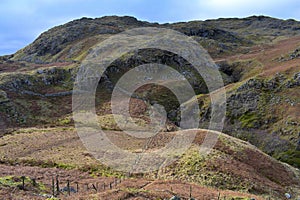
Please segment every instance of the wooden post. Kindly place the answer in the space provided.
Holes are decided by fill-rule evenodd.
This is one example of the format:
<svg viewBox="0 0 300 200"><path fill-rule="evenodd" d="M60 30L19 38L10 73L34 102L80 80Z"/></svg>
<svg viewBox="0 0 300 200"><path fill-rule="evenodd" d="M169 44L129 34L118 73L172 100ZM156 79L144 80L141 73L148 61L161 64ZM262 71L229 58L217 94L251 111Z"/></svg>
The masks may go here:
<svg viewBox="0 0 300 200"><path fill-rule="evenodd" d="M109 188L112 189L112 183L109 183Z"/></svg>
<svg viewBox="0 0 300 200"><path fill-rule="evenodd" d="M189 197L192 198L192 186L190 184L190 192Z"/></svg>
<svg viewBox="0 0 300 200"><path fill-rule="evenodd" d="M55 183L53 175L52 178L52 195L55 196Z"/></svg>
<svg viewBox="0 0 300 200"><path fill-rule="evenodd" d="M67 190L69 197L70 195L70 182L71 181L67 180Z"/></svg>
<svg viewBox="0 0 300 200"><path fill-rule="evenodd" d="M79 186L77 181L76 183L76 191L78 194L79 190Z"/></svg>
<svg viewBox="0 0 300 200"><path fill-rule="evenodd" d="M25 190L25 176L23 176L21 177L22 181L22 189Z"/></svg>
<svg viewBox="0 0 300 200"><path fill-rule="evenodd" d="M220 200L220 192L218 192L218 200Z"/></svg>
<svg viewBox="0 0 300 200"><path fill-rule="evenodd" d="M96 192L97 192L97 189L95 185L93 183L92 185Z"/></svg>
<svg viewBox="0 0 300 200"><path fill-rule="evenodd" d="M33 178L32 180L32 184L35 188L37 185L35 178Z"/></svg>
<svg viewBox="0 0 300 200"><path fill-rule="evenodd" d="M59 196L60 192L59 183L58 174L56 177L56 186L57 194L55 195Z"/></svg>
<svg viewBox="0 0 300 200"><path fill-rule="evenodd" d="M105 183L103 183L103 190L105 190Z"/></svg>

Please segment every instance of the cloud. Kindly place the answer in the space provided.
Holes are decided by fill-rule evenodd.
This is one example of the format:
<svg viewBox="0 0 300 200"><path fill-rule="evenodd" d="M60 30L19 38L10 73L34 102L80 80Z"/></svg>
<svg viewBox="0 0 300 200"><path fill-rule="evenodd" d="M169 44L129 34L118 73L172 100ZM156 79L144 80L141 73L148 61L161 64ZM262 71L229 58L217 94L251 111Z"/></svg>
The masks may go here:
<svg viewBox="0 0 300 200"><path fill-rule="evenodd" d="M299 8L299 0L280 0L276 1L272 0L242 0L244 1L238 0L211 0L209 1L198 1L198 7L205 11L205 10L214 16L227 17L243 17L251 15L269 15L281 18L285 17L290 14L289 11L294 10L297 4Z"/></svg>

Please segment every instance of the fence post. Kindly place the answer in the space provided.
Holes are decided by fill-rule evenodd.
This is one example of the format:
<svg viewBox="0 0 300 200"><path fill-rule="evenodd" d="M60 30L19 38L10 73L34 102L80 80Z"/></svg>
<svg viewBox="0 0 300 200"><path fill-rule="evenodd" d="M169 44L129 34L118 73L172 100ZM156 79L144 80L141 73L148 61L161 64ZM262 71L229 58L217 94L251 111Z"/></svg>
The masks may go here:
<svg viewBox="0 0 300 200"><path fill-rule="evenodd" d="M67 180L67 190L69 197L70 195L70 182L71 181Z"/></svg>
<svg viewBox="0 0 300 200"><path fill-rule="evenodd" d="M32 180L32 184L35 188L37 186L36 179L34 177Z"/></svg>
<svg viewBox="0 0 300 200"><path fill-rule="evenodd" d="M55 183L53 175L52 178L52 195L55 196Z"/></svg>
<svg viewBox="0 0 300 200"><path fill-rule="evenodd" d="M25 176L23 176L21 177L22 181L22 189L25 190Z"/></svg>
<svg viewBox="0 0 300 200"><path fill-rule="evenodd" d="M76 191L78 194L79 190L79 187L78 182L74 182L76 183Z"/></svg>
<svg viewBox="0 0 300 200"><path fill-rule="evenodd" d="M189 197L192 198L192 186L190 184L190 192Z"/></svg>
<svg viewBox="0 0 300 200"><path fill-rule="evenodd" d="M59 196L60 192L59 183L58 174L56 177L56 186L57 192L57 196Z"/></svg>
<svg viewBox="0 0 300 200"><path fill-rule="evenodd" d="M109 183L109 188L112 189L112 183Z"/></svg>
<svg viewBox="0 0 300 200"><path fill-rule="evenodd" d="M92 186L95 190L97 193L97 189L95 185L93 183Z"/></svg>

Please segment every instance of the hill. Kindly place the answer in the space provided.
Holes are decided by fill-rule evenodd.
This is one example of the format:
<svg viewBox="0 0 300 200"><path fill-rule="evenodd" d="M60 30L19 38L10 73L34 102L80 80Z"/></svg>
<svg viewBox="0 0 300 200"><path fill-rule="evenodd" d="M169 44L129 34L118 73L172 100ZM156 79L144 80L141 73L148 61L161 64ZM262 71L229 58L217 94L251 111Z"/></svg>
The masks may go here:
<svg viewBox="0 0 300 200"><path fill-rule="evenodd" d="M298 170L279 161L287 163L300 169L300 108L299 104L300 70L299 62L300 36L300 22L293 20L282 20L264 16L253 16L241 19L234 18L162 24L140 21L133 17L108 16L100 18L82 18L53 28L41 34L35 41L14 54L0 57L0 145L2 168L15 164L28 165L64 168L76 168L89 171L96 165L98 175L119 175L98 164L83 148L75 134L72 116L72 90L79 66L94 45L122 31L140 27L152 27L172 29L180 32L194 39L207 50L219 68L225 84L227 100L226 120L223 132L235 138L221 134L214 151L207 159L199 157L196 153L197 142L201 143L201 132L194 142L194 146L174 165L155 174L146 174L142 177L152 179L159 177L168 180L176 179L181 183L191 182L198 185L204 185L215 188L242 191L258 195L273 196L280 199L285 192L295 193L299 187ZM186 60L170 52L155 49L142 49L126 54L112 64L101 79L96 92L96 111L102 128L119 136L120 128L113 117L110 105L112 89L123 74L136 66L153 62L153 58L163 64L169 65L183 74L188 74L188 79L197 95L201 119L200 128L207 129L211 115L211 103L207 88L203 80ZM177 130L180 122L180 105L174 94L165 87L150 84L136 90L130 101L130 113L135 123L143 126L150 123L149 106L158 103L165 107L167 114L167 122L163 131L169 137ZM141 141L124 148L139 148ZM126 102L119 98L118 104L122 105ZM121 142L123 138L116 137L116 143ZM79 159L71 159L75 152ZM77 161L87 162L87 167ZM188 101L184 104L188 107L191 102ZM118 116L122 121L124 116ZM31 136L33 141L27 141Z"/></svg>
<svg viewBox="0 0 300 200"><path fill-rule="evenodd" d="M280 162L262 152L254 146L246 142L221 133L213 133L218 135L218 141L213 150L208 156L201 156L198 149L207 133L206 130L187 130L196 132L195 140L189 149L184 155L171 165L156 172L143 174L133 174L123 188L131 188L133 183L131 178L137 178L141 183L143 178L146 182L152 182L156 184L155 180L171 180L168 184L163 181L158 184L166 184L167 189L170 189L169 183L184 185L190 183L197 185L209 187L212 193L216 195L218 190L223 191L227 190L244 192L241 196L250 194L266 198L269 196L276 198L284 198L284 193L289 192L294 196L298 195L300 184L299 179L300 171L286 164ZM24 175L37 177L42 176L30 174L26 171L34 168L31 167L37 166L35 174L46 170L38 167L46 167L53 171L52 167L56 167L62 170L67 169L77 169L82 174L89 172L94 177L90 182L100 181L102 176L117 177L124 177L127 175L120 172L115 172L101 164L87 152L73 128L59 128L37 129L31 128L19 130L9 135L2 137L0 143L0 150L2 154L1 162L5 164L14 165L18 163L18 167L7 167L3 166L2 176L7 176L9 175L18 176ZM129 136L123 132L113 131L106 131L106 135L112 135L111 140L115 144L121 148L133 152L138 151L149 141L146 139L139 139ZM148 146L148 151L163 147L167 142L181 132L170 132L167 134L159 134ZM47 184L47 192L51 191L51 175L43 177L42 181ZM79 174L69 179L74 183L76 178L80 182ZM188 196L187 191L180 191L184 196ZM199 192L198 195L205 195L205 192ZM145 189L151 188L149 184ZM10 171L10 168L18 169ZM65 172L67 174L76 172ZM129 141L124 144L124 140ZM90 176L86 173L87 178ZM154 190L153 186L150 191Z"/></svg>

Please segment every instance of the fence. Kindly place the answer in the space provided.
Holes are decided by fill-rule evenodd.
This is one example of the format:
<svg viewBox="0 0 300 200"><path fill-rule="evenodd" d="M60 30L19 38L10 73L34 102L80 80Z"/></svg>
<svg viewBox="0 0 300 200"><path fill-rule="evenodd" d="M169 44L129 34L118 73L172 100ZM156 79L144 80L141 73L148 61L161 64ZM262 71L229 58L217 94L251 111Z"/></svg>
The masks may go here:
<svg viewBox="0 0 300 200"><path fill-rule="evenodd" d="M51 184L48 184L48 190L50 186L51 185L51 195L54 197L58 197L61 195L67 195L72 196L70 195L77 194L91 191L98 192L103 192L107 190L117 189L119 184L125 181L125 179L115 178L113 178L113 181L104 180L92 183L81 183L77 181L64 180L64 181L60 180L59 176L53 177L52 176L51 183ZM197 199L206 200L223 200L232 199L229 197L227 197L219 192L218 192L217 196L212 194L201 194L201 196L197 195ZM26 178L25 176L21 176L20 178L21 182L20 189L24 190L28 189L25 183ZM185 199L194 199L193 196L192 186L190 184L188 194L188 196L184 197L181 198ZM174 192L171 185L170 192L170 194L175 195L170 199L175 199L180 198L177 196L175 190ZM39 185L39 183L37 183L36 179L32 178L31 177L31 182L30 184L35 187ZM272 200L269 196L268 200Z"/></svg>
<svg viewBox="0 0 300 200"><path fill-rule="evenodd" d="M70 195L73 193L86 192L92 190L96 192L99 192L112 189L117 188L117 185L121 183L123 179L114 178L114 180L108 183L104 182L106 181L102 181L91 183L80 183L77 181L70 182L72 181L68 180L64 182L60 181L58 176L54 177L56 178L52 177L52 182L51 187L53 196L58 196L61 194L66 194Z"/></svg>

